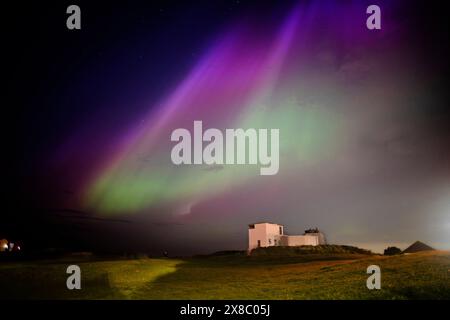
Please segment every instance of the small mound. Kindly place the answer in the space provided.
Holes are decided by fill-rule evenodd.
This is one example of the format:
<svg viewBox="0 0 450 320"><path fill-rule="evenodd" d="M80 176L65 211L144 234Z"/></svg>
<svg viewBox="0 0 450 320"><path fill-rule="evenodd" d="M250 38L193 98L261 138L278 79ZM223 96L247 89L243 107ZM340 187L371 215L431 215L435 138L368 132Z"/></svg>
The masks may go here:
<svg viewBox="0 0 450 320"><path fill-rule="evenodd" d="M402 252L404 253L413 253L425 251L431 251L435 250L435 249L419 241L417 241Z"/></svg>

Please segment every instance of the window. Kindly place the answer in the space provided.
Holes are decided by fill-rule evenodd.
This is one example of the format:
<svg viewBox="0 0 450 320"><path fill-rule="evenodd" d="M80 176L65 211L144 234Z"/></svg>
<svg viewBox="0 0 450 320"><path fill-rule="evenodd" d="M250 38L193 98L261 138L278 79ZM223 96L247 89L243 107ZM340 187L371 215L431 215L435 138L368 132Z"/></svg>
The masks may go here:
<svg viewBox="0 0 450 320"><path fill-rule="evenodd" d="M257 246L260 247L261 247L261 240L257 240Z"/></svg>
<svg viewBox="0 0 450 320"><path fill-rule="evenodd" d="M275 247L277 244L277 240L275 238L274 241Z"/></svg>
<svg viewBox="0 0 450 320"><path fill-rule="evenodd" d="M279 234L282 235L283 233L281 225L279 228Z"/></svg>
<svg viewBox="0 0 450 320"><path fill-rule="evenodd" d="M272 239L269 238L268 241L270 246L272 243Z"/></svg>

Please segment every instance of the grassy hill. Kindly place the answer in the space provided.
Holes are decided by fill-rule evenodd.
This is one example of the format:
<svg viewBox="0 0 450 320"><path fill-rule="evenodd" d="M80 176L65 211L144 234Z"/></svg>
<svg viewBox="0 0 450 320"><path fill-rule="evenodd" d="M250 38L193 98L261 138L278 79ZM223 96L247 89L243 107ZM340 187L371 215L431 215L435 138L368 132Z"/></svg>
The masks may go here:
<svg viewBox="0 0 450 320"><path fill-rule="evenodd" d="M314 254L330 255L349 254L355 254L370 255L373 253L369 250L358 248L353 246L341 245L328 245L308 246L303 246L286 247L282 246L263 247L252 250L251 256L292 256Z"/></svg>
<svg viewBox="0 0 450 320"><path fill-rule="evenodd" d="M314 252L296 251L281 253L277 251L261 250L249 257L240 252L234 252L184 259L150 259L95 261L82 261L78 263L82 271L82 290L70 291L66 289L66 270L69 261L50 261L11 263L0 263L0 298L61 299L450 299L450 253L439 251L393 256L382 256L352 252L352 248L340 253L332 252L332 248L322 248L325 252ZM380 265L381 271L381 290L367 290L366 285L366 268L372 264Z"/></svg>

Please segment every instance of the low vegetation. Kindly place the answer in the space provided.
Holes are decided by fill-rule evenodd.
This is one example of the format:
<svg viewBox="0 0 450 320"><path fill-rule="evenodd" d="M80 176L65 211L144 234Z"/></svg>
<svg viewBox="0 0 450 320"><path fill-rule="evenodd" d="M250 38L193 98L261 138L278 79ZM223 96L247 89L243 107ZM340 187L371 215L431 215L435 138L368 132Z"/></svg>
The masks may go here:
<svg viewBox="0 0 450 320"><path fill-rule="evenodd" d="M335 255L344 254L355 254L370 255L373 253L369 250L358 248L353 246L339 245L320 245L316 246L306 246L284 247L276 246L278 247L272 247L258 248L253 250L251 254L253 256L293 256L311 254L331 254Z"/></svg>
<svg viewBox="0 0 450 320"><path fill-rule="evenodd" d="M400 249L396 247L387 247L384 251L384 255L395 255L400 254L402 253L401 249Z"/></svg>
<svg viewBox="0 0 450 320"><path fill-rule="evenodd" d="M450 299L450 253L437 251L404 255L386 256L361 253L351 247L338 249L328 246L309 251L303 248L290 248L283 253L278 250L257 249L250 257L243 252L223 252L214 255L182 259L171 259L167 258L100 261L79 260L78 264L82 271L82 290L66 290L66 270L68 261L12 262L4 262L0 264L0 298L57 299ZM379 265L381 269L381 290L368 290L366 286L367 267L373 264ZM343 249L340 254L335 251Z"/></svg>

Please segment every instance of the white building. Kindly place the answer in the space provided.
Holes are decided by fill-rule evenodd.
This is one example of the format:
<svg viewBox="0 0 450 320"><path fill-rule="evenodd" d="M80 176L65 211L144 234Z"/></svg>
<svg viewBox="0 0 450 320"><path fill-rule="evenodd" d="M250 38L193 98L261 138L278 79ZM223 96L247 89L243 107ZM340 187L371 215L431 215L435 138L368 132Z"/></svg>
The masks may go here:
<svg viewBox="0 0 450 320"><path fill-rule="evenodd" d="M325 236L317 228L306 230L303 235L284 235L284 226L282 225L272 223L262 222L262 223L249 224L249 239L248 252L258 247L281 246L295 246L310 245L314 246L324 244L326 244Z"/></svg>

